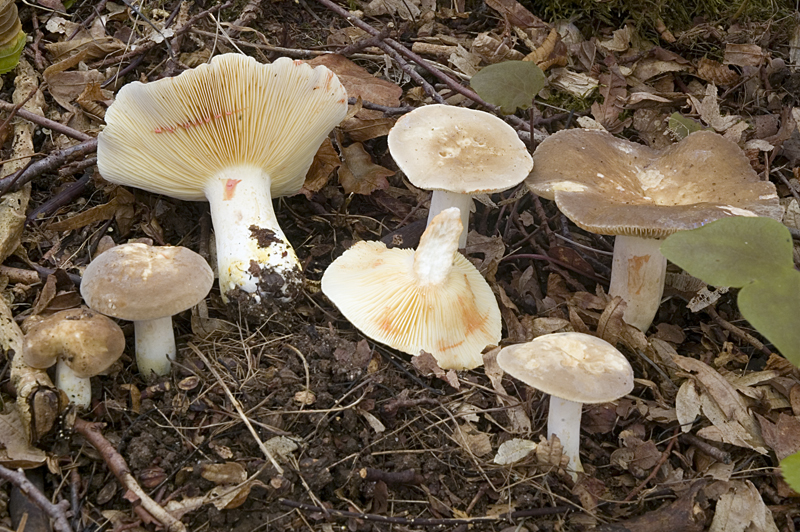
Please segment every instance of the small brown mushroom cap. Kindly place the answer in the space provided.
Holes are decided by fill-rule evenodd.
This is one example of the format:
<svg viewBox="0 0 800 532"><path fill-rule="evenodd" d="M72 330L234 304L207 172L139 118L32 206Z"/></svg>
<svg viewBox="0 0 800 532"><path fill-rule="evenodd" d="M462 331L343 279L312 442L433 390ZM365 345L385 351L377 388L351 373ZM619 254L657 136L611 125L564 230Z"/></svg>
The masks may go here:
<svg viewBox="0 0 800 532"><path fill-rule="evenodd" d="M315 67L283 57L270 64L259 64L254 58L232 53L214 57L210 62L176 76L145 84L134 82L123 87L105 116L107 125L98 138L98 167L104 178L115 183L127 185L185 200L205 201L204 187L218 172L238 166L251 166L261 169L270 180L272 197L297 193L323 139L345 117L347 110L347 93L333 72L322 66Z"/></svg>
<svg viewBox="0 0 800 532"><path fill-rule="evenodd" d="M89 309L82 308L60 311L44 319L32 327L24 337L22 354L24 363L34 368L44 369L53 365L59 360L63 360L79 378L88 378L101 373L110 367L123 353L125 346L124 334L118 325L106 316Z"/></svg>
<svg viewBox="0 0 800 532"><path fill-rule="evenodd" d="M533 163L530 155L514 129L496 116L482 111L447 105L432 104L421 107L400 118L389 133L387 141L393 158L414 185L427 190L442 190L455 193L468 194L490 193L506 190L520 183L529 173Z"/></svg>
<svg viewBox="0 0 800 532"><path fill-rule="evenodd" d="M128 243L111 248L94 259L85 270L81 284L81 293L88 306L106 315L130 321L150 320L174 315L199 303L210 292L214 279L213 272L205 260L199 255L186 248L175 246L149 246L139 243Z"/></svg>
<svg viewBox="0 0 800 532"><path fill-rule="evenodd" d="M770 217L780 219L783 213L773 184L760 179L739 146L718 134L708 131L697 132L661 151L615 137L605 131L570 129L553 134L542 142L534 153L534 168L526 182L535 194L555 201L561 212L585 230L599 234L662 238L680 230L693 229L720 218L737 215Z"/></svg>
<svg viewBox="0 0 800 532"><path fill-rule="evenodd" d="M497 356L498 365L506 372L529 385L549 395L579 403L602 403L615 400L631 392L633 388L633 372L629 362L614 346L599 338L581 333L568 332L548 334L536 338L532 341L503 348Z"/></svg>

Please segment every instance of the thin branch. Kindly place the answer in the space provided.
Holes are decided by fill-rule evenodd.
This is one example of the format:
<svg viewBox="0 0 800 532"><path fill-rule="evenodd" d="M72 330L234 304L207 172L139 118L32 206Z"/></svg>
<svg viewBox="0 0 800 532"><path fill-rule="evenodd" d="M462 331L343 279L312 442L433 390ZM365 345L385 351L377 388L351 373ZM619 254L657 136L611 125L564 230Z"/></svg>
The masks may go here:
<svg viewBox="0 0 800 532"><path fill-rule="evenodd" d="M111 471L125 488L134 494L139 499L141 507L164 526L168 532L186 532L186 528L182 522L171 515L161 506L157 503L142 489L133 476L124 459L116 450L112 444L104 437L101 431L101 424L88 422L77 417L74 424L74 429L86 439L101 455Z"/></svg>
<svg viewBox="0 0 800 532"><path fill-rule="evenodd" d="M60 167L70 160L77 157L86 155L95 151L97 147L97 139L89 137L86 141L70 147L55 151L46 157L35 162L15 173L0 179L0 190L4 193L9 189L17 189L32 180L40 176L45 173L53 171Z"/></svg>
<svg viewBox="0 0 800 532"><path fill-rule="evenodd" d="M15 112L18 116L38 125L58 132L81 141L91 140L93 137L67 126L21 108L17 109L15 104L0 100L0 109L11 112Z"/></svg>
<svg viewBox="0 0 800 532"><path fill-rule="evenodd" d="M68 520L66 513L69 509L69 501L63 500L54 505L26 476L22 469L15 471L0 465L0 478L8 481L20 489L21 492L32 502L46 513L53 521L53 530L56 532L73 532Z"/></svg>

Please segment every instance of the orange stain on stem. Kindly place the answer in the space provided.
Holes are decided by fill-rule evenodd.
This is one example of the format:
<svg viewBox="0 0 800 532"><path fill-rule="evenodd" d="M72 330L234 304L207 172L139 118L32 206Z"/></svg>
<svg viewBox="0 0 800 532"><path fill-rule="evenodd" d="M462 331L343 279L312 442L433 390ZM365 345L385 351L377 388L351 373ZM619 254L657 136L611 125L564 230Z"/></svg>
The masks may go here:
<svg viewBox="0 0 800 532"><path fill-rule="evenodd" d="M236 186L241 182L241 180L233 179L228 179L225 184L225 188L223 196L223 200L230 200L234 197L235 193Z"/></svg>

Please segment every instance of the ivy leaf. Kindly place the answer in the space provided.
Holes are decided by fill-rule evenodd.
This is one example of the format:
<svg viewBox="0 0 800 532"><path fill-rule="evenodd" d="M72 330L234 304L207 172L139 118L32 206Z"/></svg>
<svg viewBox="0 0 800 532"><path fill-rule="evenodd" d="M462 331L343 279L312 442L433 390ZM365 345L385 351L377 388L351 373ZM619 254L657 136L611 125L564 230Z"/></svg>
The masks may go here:
<svg viewBox="0 0 800 532"><path fill-rule="evenodd" d="M779 270L742 288L737 299L739 309L743 317L765 337L791 362L796 366L800 366L800 327L798 327L798 316L800 316L800 272L793 269Z"/></svg>
<svg viewBox="0 0 800 532"><path fill-rule="evenodd" d="M766 279L782 270L793 270L792 239L788 229L781 223L770 218L737 216L717 220L695 230L678 232L668 237L661 246L662 253L671 261L692 275L713 286L743 287L757 279Z"/></svg>
<svg viewBox="0 0 800 532"><path fill-rule="evenodd" d="M499 106L504 114L512 114L518 109L526 109L530 107L535 96L545 86L545 76L541 69L534 63L527 61L507 61L485 67L471 78L470 84L480 97L490 103Z"/></svg>
<svg viewBox="0 0 800 532"><path fill-rule="evenodd" d="M783 476L789 486L796 492L800 493L800 452L797 452L781 460L780 465Z"/></svg>

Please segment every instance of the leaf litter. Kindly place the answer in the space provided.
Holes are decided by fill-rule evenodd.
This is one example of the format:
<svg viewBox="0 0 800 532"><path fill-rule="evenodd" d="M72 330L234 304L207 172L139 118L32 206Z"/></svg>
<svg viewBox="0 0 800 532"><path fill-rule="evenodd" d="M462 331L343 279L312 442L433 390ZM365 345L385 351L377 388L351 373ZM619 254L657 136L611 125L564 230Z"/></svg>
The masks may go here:
<svg viewBox="0 0 800 532"><path fill-rule="evenodd" d="M213 291L203 306L177 318L180 359L171 377L150 383L130 368L131 354L94 382L96 403L81 416L99 422L139 483L191 530L330 529L335 509L403 518L491 517L497 521L470 524L474 529L503 530L505 511L557 509L522 524L529 529L582 530L624 525L629 530L723 530L795 530L800 523L795 495L775 471L800 448L800 373L777 355L767 356L755 342L757 334L739 317L733 294L684 280L669 285L654 327L646 335L622 322L623 305L604 294L611 242L570 225L550 203L512 190L477 203L466 253L487 277L501 305L508 341L522 341L554 331L575 330L596 334L623 347L638 377L635 392L615 404L585 408L584 475L572 483L557 440L544 440L547 398L501 373L488 349L483 370L444 373L426 354L405 358L363 338L319 292L318 281L326 266L354 242L396 235L427 217L428 196L410 185L388 155L385 137L397 117L415 106L441 101L470 106L469 93L452 89L491 65L524 58L540 66L547 81L532 106L507 118L526 140L579 124L600 128L660 148L694 130L711 127L741 145L757 172L777 185L791 229L798 230L800 113L797 43L800 26L784 9L764 18L760 4L737 15L713 9L692 21L635 16L595 21L577 10L569 23L513 0L489 0L479 9L471 2L355 2L344 6L379 35L349 24L323 2L250 2L241 9L181 4L72 6L68 16L22 9L23 26L34 38L15 73L4 76L3 98L66 128L39 127L18 116L4 125L4 178L25 167L29 160L75 145L71 131L95 137L116 91L125 83L173 75L216 54L240 50L263 61L282 55L326 65L337 73L353 99L351 115L320 149L301 195L284 199L278 215L305 266L307 296L264 324L238 324ZM66 160L17 190L9 186L0 205L3 295L0 316L7 362L15 359L25 322L80 303L64 274L78 276L99 247L135 239L190 246L208 258L214 250L206 206L104 184L89 155ZM123 490L104 490L106 463L78 436L69 434L69 420L46 372L27 372L12 363L4 378L0 463L10 468L47 463L51 480L82 496L78 519L140 530L154 518L132 510ZM228 389L284 474L270 465L224 390ZM349 516L350 530L383 530L372 520ZM13 527L2 496L8 484L0 485L0 525ZM419 52L423 62L414 67L393 44ZM40 282L16 282L13 270L32 271ZM357 473L367 467L382 471L383 480L367 480ZM314 508L290 511L280 503L285 498ZM415 483L396 482L396 474L413 470ZM26 223L28 209L47 207Z"/></svg>

